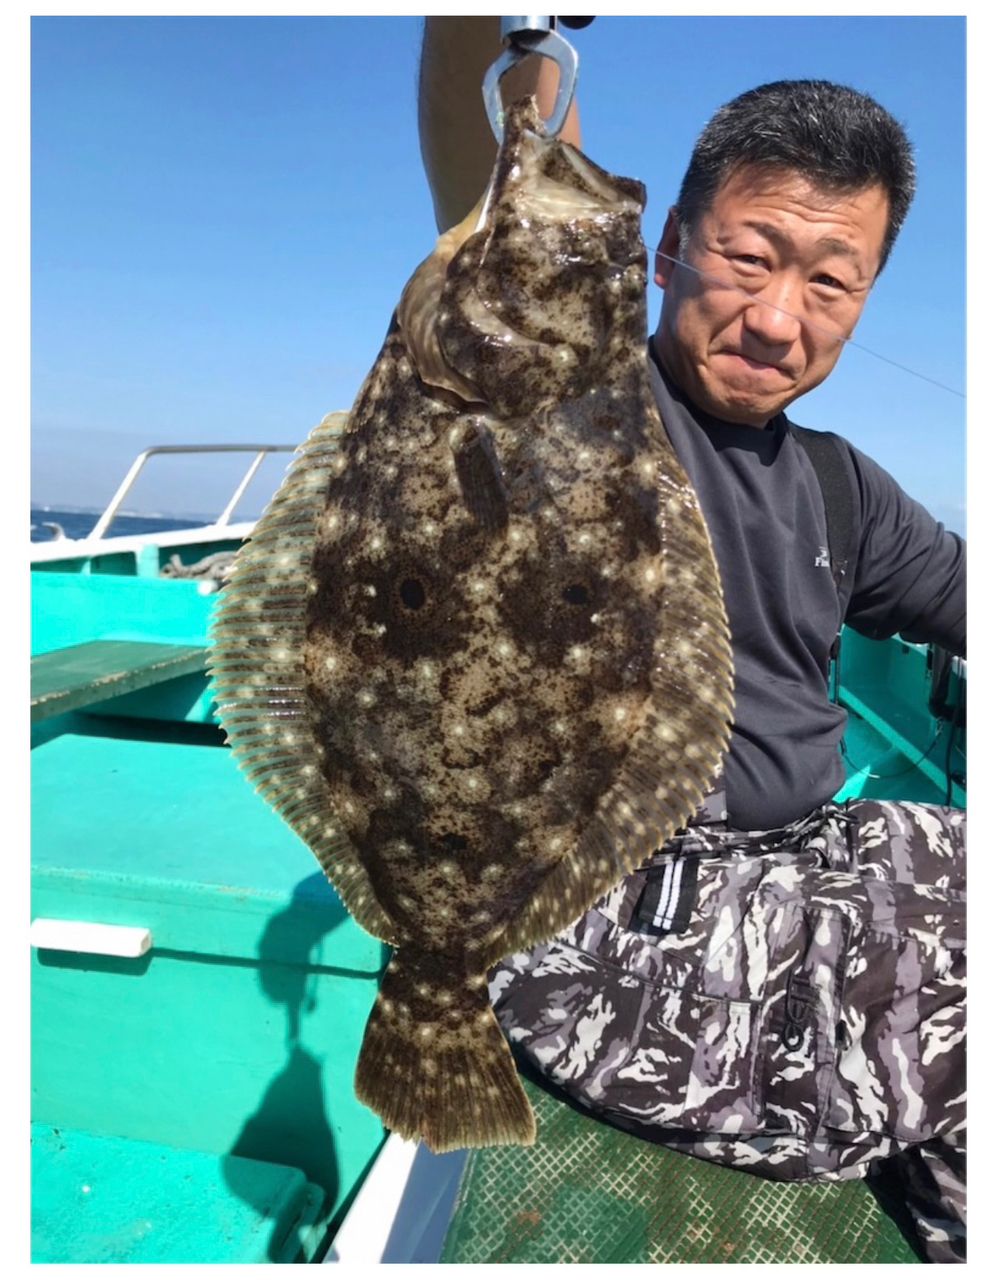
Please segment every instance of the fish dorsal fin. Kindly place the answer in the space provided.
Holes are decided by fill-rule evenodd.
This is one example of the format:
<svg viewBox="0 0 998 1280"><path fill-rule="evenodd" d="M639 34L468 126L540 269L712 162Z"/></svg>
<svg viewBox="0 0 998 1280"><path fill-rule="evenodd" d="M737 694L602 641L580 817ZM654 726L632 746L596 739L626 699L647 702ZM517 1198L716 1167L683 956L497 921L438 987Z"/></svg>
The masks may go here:
<svg viewBox="0 0 998 1280"><path fill-rule="evenodd" d="M307 698L303 656L310 567L330 473L349 414L328 413L299 448L283 484L239 553L231 581L222 596L211 627L212 652L209 667L220 720L240 766L249 781L311 849L347 907L364 929L385 941L392 942L393 926L375 898L368 875L332 809Z"/></svg>
<svg viewBox="0 0 998 1280"><path fill-rule="evenodd" d="M660 474L660 508L671 515L664 527L663 555L666 592L655 650L659 657L644 721L614 782L602 798L576 846L552 870L516 920L490 948L490 962L548 939L569 925L625 875L634 870L689 820L716 776L729 743L734 706L734 674L729 631L717 567L708 534L692 489L674 459Z"/></svg>

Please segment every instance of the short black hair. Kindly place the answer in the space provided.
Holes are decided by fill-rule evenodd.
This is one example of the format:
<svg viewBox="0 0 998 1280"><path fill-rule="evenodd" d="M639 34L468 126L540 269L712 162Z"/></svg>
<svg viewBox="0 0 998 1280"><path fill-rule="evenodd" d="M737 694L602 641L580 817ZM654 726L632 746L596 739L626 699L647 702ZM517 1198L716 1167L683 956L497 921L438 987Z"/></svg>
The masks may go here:
<svg viewBox="0 0 998 1280"><path fill-rule="evenodd" d="M681 187L676 207L680 232L684 244L701 214L707 209L722 184L738 168L753 166L792 170L830 191L855 192L879 183L886 191L889 203L889 218L878 270L882 270L914 196L916 173L911 143L902 125L874 99L854 89L823 80L783 80L751 89L720 108L700 133Z"/></svg>

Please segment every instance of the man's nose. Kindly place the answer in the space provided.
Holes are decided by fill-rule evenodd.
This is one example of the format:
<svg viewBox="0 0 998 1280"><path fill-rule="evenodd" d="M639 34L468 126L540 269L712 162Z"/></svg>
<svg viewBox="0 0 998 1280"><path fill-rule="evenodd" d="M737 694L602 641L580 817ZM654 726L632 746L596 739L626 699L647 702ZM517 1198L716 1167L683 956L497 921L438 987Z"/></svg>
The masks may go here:
<svg viewBox="0 0 998 1280"><path fill-rule="evenodd" d="M800 298L792 283L777 279L770 282L767 288L754 295L744 314L744 324L754 337L768 345L784 345L794 342L800 334L802 321L800 314Z"/></svg>

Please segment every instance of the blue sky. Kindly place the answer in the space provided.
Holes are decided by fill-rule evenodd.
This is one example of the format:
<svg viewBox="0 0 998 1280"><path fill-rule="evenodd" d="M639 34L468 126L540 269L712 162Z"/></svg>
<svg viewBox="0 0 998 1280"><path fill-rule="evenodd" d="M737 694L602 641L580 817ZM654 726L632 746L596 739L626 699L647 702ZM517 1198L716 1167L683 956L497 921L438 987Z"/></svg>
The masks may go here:
<svg viewBox="0 0 998 1280"><path fill-rule="evenodd" d="M420 18L100 18L48 17L32 21L32 461L31 498L49 505L103 506L135 453L149 444L250 441L299 443L324 412L348 407L373 361L405 280L434 244L435 226L419 155L415 104ZM603 167L641 179L649 189L644 238L654 247L696 135L716 106L755 84L786 77L828 77L869 92L902 120L915 142L920 188L907 225L855 336L863 346L962 393L965 373L965 24L961 17L602 18L570 37L578 48L584 149ZM965 401L858 349L847 349L828 383L798 403L791 415L805 425L839 431L889 469L909 492L953 528L964 531ZM219 509L234 481L232 462L202 469L163 461L128 504L144 511L210 512ZM259 507L277 483L283 464L271 463L250 493ZM650 288L650 326L657 316L659 292Z"/></svg>

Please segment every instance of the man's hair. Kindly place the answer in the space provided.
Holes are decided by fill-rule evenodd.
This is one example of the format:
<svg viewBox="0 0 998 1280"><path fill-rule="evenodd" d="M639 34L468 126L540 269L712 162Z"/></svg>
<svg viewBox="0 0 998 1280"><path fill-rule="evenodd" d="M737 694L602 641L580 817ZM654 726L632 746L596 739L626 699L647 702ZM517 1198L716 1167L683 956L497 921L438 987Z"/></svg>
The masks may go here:
<svg viewBox="0 0 998 1280"><path fill-rule="evenodd" d="M737 169L750 166L792 170L829 191L851 193L879 183L887 192L890 213L878 269L882 270L912 201L915 188L915 167L911 143L900 123L872 98L848 87L821 80L776 81L745 92L717 111L699 136L680 189L677 210L681 241L684 247L697 220L709 206L721 185Z"/></svg>

